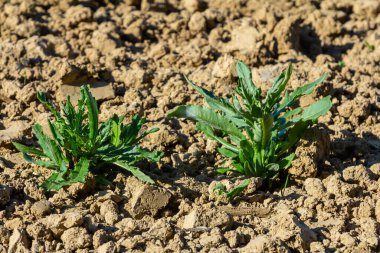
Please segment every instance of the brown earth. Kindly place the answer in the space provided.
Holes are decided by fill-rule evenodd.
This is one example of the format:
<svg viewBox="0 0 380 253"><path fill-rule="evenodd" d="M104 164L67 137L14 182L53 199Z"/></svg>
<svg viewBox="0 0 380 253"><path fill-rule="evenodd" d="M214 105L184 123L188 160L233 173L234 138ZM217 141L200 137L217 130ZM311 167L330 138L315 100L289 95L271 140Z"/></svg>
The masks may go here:
<svg viewBox="0 0 380 253"><path fill-rule="evenodd" d="M99 1L77 0L2 0L0 7L0 252L294 252L380 252L380 246L380 64L380 2L376 0L294 0L237 0L233 1L163 0L105 0ZM283 194L256 191L256 184L247 191L247 195L226 207L226 200L209 193L209 186L217 177L214 168L222 159L216 152L217 145L195 131L194 123L165 118L167 111L177 105L187 103L202 103L201 97L185 83L181 74L186 74L195 82L225 97L232 93L235 83L234 63L238 58L251 66L255 83L265 91L274 76L292 61L295 70L289 86L294 88L327 72L328 78L313 95L301 100L304 106L324 95L332 95L334 107L296 148L297 158L290 170L294 180ZM149 118L149 126L158 126L161 130L145 141L144 146L165 151L165 156L157 166L145 164L144 168L157 182L157 186L147 186L126 174L111 173L112 186L105 188L76 184L55 194L45 192L37 186L50 174L47 170L25 163L10 143L16 140L26 144L35 143L30 129L34 122L44 123L50 115L36 100L36 91L47 91L50 97L59 101L69 94L76 95L79 84L90 83L99 102L103 120L115 113L130 116L137 113ZM258 185L260 180L252 179Z"/></svg>

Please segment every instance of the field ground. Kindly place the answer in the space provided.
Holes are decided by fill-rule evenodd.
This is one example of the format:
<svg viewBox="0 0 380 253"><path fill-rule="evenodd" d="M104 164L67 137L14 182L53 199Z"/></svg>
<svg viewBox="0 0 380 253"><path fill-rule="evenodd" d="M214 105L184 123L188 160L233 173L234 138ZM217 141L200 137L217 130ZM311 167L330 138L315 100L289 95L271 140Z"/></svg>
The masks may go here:
<svg viewBox="0 0 380 253"><path fill-rule="evenodd" d="M238 0L234 1L160 0L65 0L0 0L0 252L163 252L380 252L380 246L380 13L380 2L376 0L328 0L324 1L302 0ZM307 105L323 96L331 95L334 105L330 112L320 120L319 126L310 130L296 149L297 157L289 171L293 182L283 193L255 191L254 186L241 198L229 205L208 188L218 177L214 169L223 161L216 151L217 145L196 131L193 122L165 118L167 111L184 103L202 104L202 99L182 78L183 73L196 83L225 97L232 94L236 80L235 63L239 58L252 68L254 82L265 91L279 72L292 62L294 71L290 84L292 89L315 79L327 71L328 77L313 95L301 100L301 105ZM51 99L62 101L67 95L76 96L80 84L90 83L99 104L103 120L114 114L126 114L129 120L134 114L146 115L149 127L157 126L161 130L145 140L143 146L164 151L165 155L158 165L142 163L142 168L157 181L157 186L147 186L125 173L111 169L108 178L114 183L107 187L77 184L56 193L47 193L37 186L49 175L50 171L25 163L10 141L36 144L31 131L32 124L38 122L47 128L47 118L51 116L36 100L36 91L46 91Z"/></svg>

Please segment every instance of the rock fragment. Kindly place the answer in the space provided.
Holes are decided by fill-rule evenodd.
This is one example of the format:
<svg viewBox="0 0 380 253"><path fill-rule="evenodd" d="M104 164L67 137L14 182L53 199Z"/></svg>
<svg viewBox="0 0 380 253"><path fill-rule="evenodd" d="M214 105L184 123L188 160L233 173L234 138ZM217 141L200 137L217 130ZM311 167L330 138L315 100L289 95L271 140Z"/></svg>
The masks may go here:
<svg viewBox="0 0 380 253"><path fill-rule="evenodd" d="M9 202L11 193L11 188L8 186L4 185L0 185L0 206L5 205Z"/></svg>
<svg viewBox="0 0 380 253"><path fill-rule="evenodd" d="M249 243L245 246L239 249L238 252L241 253L262 252L291 252L289 248L283 243L278 239L274 238L269 237L271 236L265 235L260 235L251 239Z"/></svg>
<svg viewBox="0 0 380 253"><path fill-rule="evenodd" d="M18 141L22 139L29 127L28 121L24 120L13 121L6 129L0 131L0 146L4 146L9 145L14 141Z"/></svg>
<svg viewBox="0 0 380 253"><path fill-rule="evenodd" d="M102 81L91 81L87 83L89 83L91 88L91 92L95 99L100 101L112 99L116 96L115 95L114 90L111 83L107 83ZM68 85L64 84L59 87L59 90L57 96L57 100L60 101L64 101L69 95L73 104L77 103L76 102L80 97L80 85Z"/></svg>
<svg viewBox="0 0 380 253"><path fill-rule="evenodd" d="M203 208L196 208L187 215L185 217L182 227L184 229L192 229L198 227L202 227L213 228L217 227L223 229L227 229L231 226L232 222L232 220L231 216L224 212L220 211L216 209L206 210L201 209Z"/></svg>
<svg viewBox="0 0 380 253"><path fill-rule="evenodd" d="M91 244L91 237L85 228L77 227L73 227L64 231L62 235L61 234L61 239L64 244L65 248L69 250L76 250L85 248L90 246Z"/></svg>
<svg viewBox="0 0 380 253"><path fill-rule="evenodd" d="M200 7L200 1L198 0L184 0L183 3L184 6L186 10L187 10L191 13L193 13L197 11L199 11Z"/></svg>
<svg viewBox="0 0 380 253"><path fill-rule="evenodd" d="M276 41L277 47L277 53L280 54L284 54L288 53L292 50L296 51L300 51L300 20L297 18L284 18L275 27L273 36L275 41Z"/></svg>
<svg viewBox="0 0 380 253"><path fill-rule="evenodd" d="M50 229L49 229L43 224L39 222L38 222L28 225L26 230L29 236L37 240L51 240L52 238L52 234Z"/></svg>
<svg viewBox="0 0 380 253"><path fill-rule="evenodd" d="M150 185L141 185L133 194L131 201L130 199L131 212L134 217L140 217L145 214L156 215L158 211L164 208L168 205L171 195L169 192L163 189L156 188Z"/></svg>
<svg viewBox="0 0 380 253"><path fill-rule="evenodd" d="M101 53L106 54L110 54L115 51L118 46L118 45L117 41L111 38L107 33L100 31L95 31L91 40L92 47L100 51Z"/></svg>
<svg viewBox="0 0 380 253"><path fill-rule="evenodd" d="M49 215L51 212L51 204L49 201L45 200L41 200L33 204L31 209L32 215L33 213L36 217L41 218L44 216Z"/></svg>
<svg viewBox="0 0 380 253"><path fill-rule="evenodd" d="M53 214L44 218L39 220L39 221L52 231L54 235L60 236L63 232L70 228L77 226L80 226L83 222L83 215L79 212L75 211L73 212L69 212L62 214Z"/></svg>
<svg viewBox="0 0 380 253"><path fill-rule="evenodd" d="M304 183L304 186L306 191L308 195L318 198L322 197L326 190L321 180L317 178L307 178Z"/></svg>
<svg viewBox="0 0 380 253"><path fill-rule="evenodd" d="M118 209L117 205L114 201L110 200L103 202L100 206L100 213L104 218L106 223L110 225L114 225L119 219L118 213Z"/></svg>
<svg viewBox="0 0 380 253"><path fill-rule="evenodd" d="M92 12L90 8L82 6L83 5L73 5L67 10L65 14L66 18L65 20L66 22L66 26L71 27L77 26L80 23L86 21L90 21L90 20L92 17Z"/></svg>
<svg viewBox="0 0 380 253"><path fill-rule="evenodd" d="M115 243L111 241L101 245L96 251L98 253L115 253L117 252L117 248Z"/></svg>
<svg viewBox="0 0 380 253"><path fill-rule="evenodd" d="M27 250L29 246L29 241L24 230L15 229L12 234L9 240L9 242L8 253L25 252L29 251Z"/></svg>
<svg viewBox="0 0 380 253"><path fill-rule="evenodd" d="M380 12L380 2L376 0L363 0L361 1L354 1L353 8L353 9L354 14L361 16L367 16L375 18Z"/></svg>
<svg viewBox="0 0 380 253"><path fill-rule="evenodd" d="M194 32L201 32L205 30L206 28L206 19L203 15L203 14L199 12L195 12L191 17L188 24L190 30Z"/></svg>
<svg viewBox="0 0 380 253"><path fill-rule="evenodd" d="M5 245L9 243L9 238L11 235L10 231L6 228L4 226L0 225L0 245Z"/></svg>
<svg viewBox="0 0 380 253"><path fill-rule="evenodd" d="M292 162L292 166L289 168L289 172L296 180L301 182L307 178L312 177L316 177L318 170L318 166L324 163L329 154L330 150L330 139L328 133L322 129L316 128L307 129L302 138L297 145L295 153L297 158Z"/></svg>
<svg viewBox="0 0 380 253"><path fill-rule="evenodd" d="M231 41L226 45L227 47L227 51L229 52L238 51L243 54L246 53L252 54L256 50L257 42L261 40L261 36L259 32L256 27L252 24L251 20L244 19L239 26L236 27L231 33Z"/></svg>
<svg viewBox="0 0 380 253"><path fill-rule="evenodd" d="M153 236L160 239L161 240L166 241L170 239L174 234L174 230L172 226L169 223L162 219L160 219L152 225L152 226L147 233L151 236Z"/></svg>
<svg viewBox="0 0 380 253"><path fill-rule="evenodd" d="M273 237L278 238L282 241L286 243L286 245L294 249L301 251L305 251L309 249L311 243L317 240L317 234L312 230L294 214L285 213L281 213L273 218L274 223L271 229L270 233Z"/></svg>

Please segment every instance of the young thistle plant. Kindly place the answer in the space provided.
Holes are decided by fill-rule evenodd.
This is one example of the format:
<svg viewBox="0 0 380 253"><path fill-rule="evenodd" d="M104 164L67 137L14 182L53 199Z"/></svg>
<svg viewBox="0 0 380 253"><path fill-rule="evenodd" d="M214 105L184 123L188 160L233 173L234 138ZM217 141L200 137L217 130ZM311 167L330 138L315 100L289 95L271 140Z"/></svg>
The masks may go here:
<svg viewBox="0 0 380 253"><path fill-rule="evenodd" d="M185 77L188 83L201 94L207 103L208 107L193 105L181 105L169 112L168 116L190 119L196 121L197 130L203 132L207 138L218 142L222 145L217 151L223 156L232 161L232 166L228 168L220 168L216 171L220 173L232 172L247 177L259 177L263 179L266 186L271 187L283 177L287 178L285 172L295 158L294 147L300 139L305 129L317 122L319 117L326 114L332 106L330 96L325 97L306 108L296 107L297 101L300 97L310 94L318 84L325 80L326 74L312 82L296 89L292 92L284 91L292 73L292 64L275 79L273 84L263 100L261 90L253 84L249 68L239 61L236 66L238 78L235 93L231 99L217 97L211 92L196 85ZM240 194L248 185L250 180L246 179L240 185L227 192L225 187L219 184L217 190L227 194L230 199Z"/></svg>
<svg viewBox="0 0 380 253"><path fill-rule="evenodd" d="M99 125L99 112L95 98L91 94L89 85L81 86L77 109L75 109L68 97L66 102L61 104L61 113L57 110L51 102L47 100L44 93L38 91L37 98L54 115L54 122L48 121L52 138L43 132L41 125L34 124L33 131L38 140L39 148L33 148L17 143L12 143L22 153L26 161L52 170L52 175L43 182L42 187L48 190L57 190L65 186L78 182L84 183L89 172L93 173L100 181L104 180L104 169L109 169L112 164L128 171L141 180L150 183L155 183L152 179L135 166L136 162L146 159L156 162L161 158L161 152L150 152L137 145L146 135L158 131L157 127L139 134L142 127L146 120L136 115L128 125L122 124L124 116L114 116ZM35 159L31 155L40 158Z"/></svg>

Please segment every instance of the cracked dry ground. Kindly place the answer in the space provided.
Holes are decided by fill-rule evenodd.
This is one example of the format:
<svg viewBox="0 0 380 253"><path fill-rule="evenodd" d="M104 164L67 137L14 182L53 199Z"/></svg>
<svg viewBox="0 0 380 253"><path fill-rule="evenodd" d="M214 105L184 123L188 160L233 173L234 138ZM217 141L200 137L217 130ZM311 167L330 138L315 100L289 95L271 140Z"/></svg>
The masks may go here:
<svg viewBox="0 0 380 253"><path fill-rule="evenodd" d="M1 0L0 8L0 252L306 252L380 252L380 119L379 114L380 62L380 2L376 0L328 0L324 1L246 0L225 1L171 0L106 0L100 1L78 0ZM264 192L254 187L230 206L209 192L209 186L217 177L214 169L223 160L216 152L217 145L196 132L193 122L165 118L166 112L177 105L188 103L201 104L203 99L183 81L182 74L188 75L194 82L214 91L218 95L229 96L235 84L234 62L239 58L252 68L254 82L265 91L275 76L291 62L295 70L289 86L293 89L328 72L328 77L315 94L301 100L301 105L306 105L323 96L332 95L334 107L300 143L296 151L298 157L289 171L293 180L282 196L279 192ZM26 163L11 145L11 140L30 145L37 143L31 132L32 123L39 122L46 128L46 119L51 116L36 100L36 91L47 91L50 97L59 102L67 95L76 95L79 84L90 83L100 106L102 120L113 114L126 114L128 118L137 113L149 119L149 127L156 126L161 128L143 143L144 147L165 151L165 156L157 166L145 163L140 166L158 182L156 186L145 185L127 174L114 171L107 176L114 183L107 187L76 184L55 193L47 193L37 186L49 175L49 171Z"/></svg>

